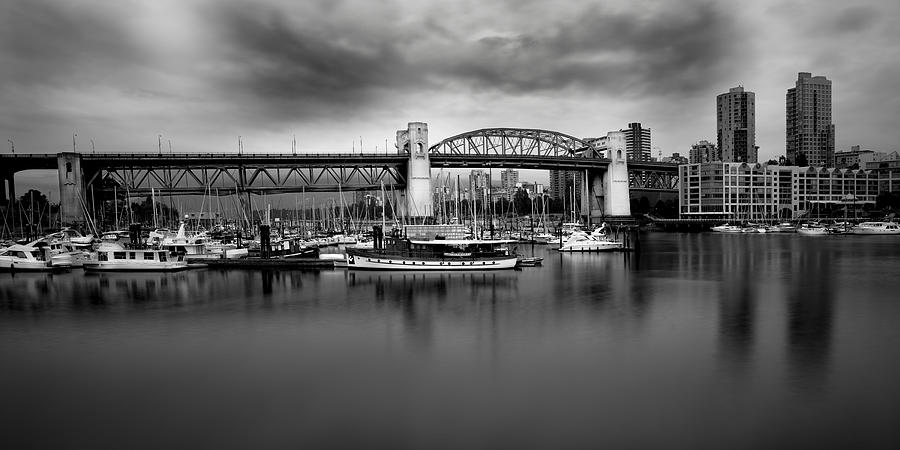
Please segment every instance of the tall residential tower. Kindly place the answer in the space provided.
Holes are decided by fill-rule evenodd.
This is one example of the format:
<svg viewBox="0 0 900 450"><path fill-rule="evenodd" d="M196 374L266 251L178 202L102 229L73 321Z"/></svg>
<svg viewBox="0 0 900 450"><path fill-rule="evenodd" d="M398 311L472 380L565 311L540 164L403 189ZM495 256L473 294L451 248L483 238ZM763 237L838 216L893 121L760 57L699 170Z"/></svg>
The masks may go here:
<svg viewBox="0 0 900 450"><path fill-rule="evenodd" d="M756 163L758 157L755 142L755 93L745 91L743 87L739 86L717 96L717 141L719 153L723 162L739 162Z"/></svg>
<svg viewBox="0 0 900 450"><path fill-rule="evenodd" d="M619 130L625 133L627 159L637 161L651 161L651 130L648 128L643 128L641 123L629 123L627 129Z"/></svg>
<svg viewBox="0 0 900 450"><path fill-rule="evenodd" d="M795 87L788 89L786 97L786 156L792 163L800 165L834 167L835 129L832 120L832 82L823 76L813 76L807 72L800 72Z"/></svg>

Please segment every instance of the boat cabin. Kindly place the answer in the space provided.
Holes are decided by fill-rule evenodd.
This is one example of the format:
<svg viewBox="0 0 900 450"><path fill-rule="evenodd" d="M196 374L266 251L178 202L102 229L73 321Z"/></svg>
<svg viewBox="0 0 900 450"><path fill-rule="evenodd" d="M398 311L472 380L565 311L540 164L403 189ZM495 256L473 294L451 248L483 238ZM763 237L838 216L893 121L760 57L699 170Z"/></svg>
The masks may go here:
<svg viewBox="0 0 900 450"><path fill-rule="evenodd" d="M179 261L183 261L183 256L179 255L170 255L168 251L164 250L140 250L126 249L102 250L98 250L98 261L136 261L156 262Z"/></svg>

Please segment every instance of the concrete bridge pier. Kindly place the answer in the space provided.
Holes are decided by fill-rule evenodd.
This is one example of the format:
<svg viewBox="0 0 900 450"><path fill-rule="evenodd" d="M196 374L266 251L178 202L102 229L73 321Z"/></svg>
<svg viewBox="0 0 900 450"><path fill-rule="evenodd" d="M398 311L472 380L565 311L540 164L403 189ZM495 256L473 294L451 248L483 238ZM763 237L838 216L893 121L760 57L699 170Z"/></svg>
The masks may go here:
<svg viewBox="0 0 900 450"><path fill-rule="evenodd" d="M586 169L583 174L581 202L582 215L586 217L586 223L590 225L614 218L630 219L631 213L630 208L629 177L627 163L625 135L621 132L610 132L607 136L607 152L610 163L606 171Z"/></svg>
<svg viewBox="0 0 900 450"><path fill-rule="evenodd" d="M433 216L433 198L431 182L431 167L429 153L427 124L422 122L409 122L407 130L398 130L396 137L398 152L402 154L406 153L409 157L407 169L407 189L400 202L400 211L405 216L416 220Z"/></svg>
<svg viewBox="0 0 900 450"><path fill-rule="evenodd" d="M14 178L14 173L9 172L0 174L0 205L8 205L13 202L16 198ZM8 184L8 191L7 188L7 182Z"/></svg>
<svg viewBox="0 0 900 450"><path fill-rule="evenodd" d="M61 223L68 225L82 224L86 222L84 213L85 197L84 173L82 169L82 159L78 153L69 152L57 154L57 160L60 194L60 207Z"/></svg>

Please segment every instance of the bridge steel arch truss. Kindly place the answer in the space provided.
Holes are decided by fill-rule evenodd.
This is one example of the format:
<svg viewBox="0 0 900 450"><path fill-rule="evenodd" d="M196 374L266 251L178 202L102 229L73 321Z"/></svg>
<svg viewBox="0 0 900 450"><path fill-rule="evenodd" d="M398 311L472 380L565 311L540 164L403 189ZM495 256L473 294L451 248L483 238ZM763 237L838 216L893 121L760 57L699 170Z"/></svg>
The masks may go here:
<svg viewBox="0 0 900 450"><path fill-rule="evenodd" d="M232 161L216 161L214 157L205 162L200 159L187 164L182 160L177 164L166 165L164 161L155 161L151 165L134 158L133 163L105 161L102 165L92 164L90 160L85 160L87 184L109 189L113 185L137 195L148 194L153 190L161 193L188 195L203 194L209 191L249 193L334 192L339 191L376 190L382 187L402 187L406 185L405 166L400 163L404 158L383 158L379 161L354 155L332 155L324 159L320 158L287 157L284 161L253 161L254 158L236 158Z"/></svg>
<svg viewBox="0 0 900 450"><path fill-rule="evenodd" d="M430 147L429 153L434 156L501 156L523 158L603 158L602 152L589 142L569 135L553 131L534 129L506 128L487 128L464 133L445 139Z"/></svg>

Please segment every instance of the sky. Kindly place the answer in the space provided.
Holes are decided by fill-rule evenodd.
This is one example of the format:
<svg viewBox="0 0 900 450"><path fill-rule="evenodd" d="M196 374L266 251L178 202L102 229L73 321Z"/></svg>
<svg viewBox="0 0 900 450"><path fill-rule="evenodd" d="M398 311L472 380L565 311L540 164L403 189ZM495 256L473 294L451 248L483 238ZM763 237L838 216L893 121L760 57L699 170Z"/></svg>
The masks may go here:
<svg viewBox="0 0 900 450"><path fill-rule="evenodd" d="M900 98L900 3L885 1L786 0L738 1L602 1L460 0L456 1L286 0L5 0L0 8L0 137L13 142L17 152L58 152L76 150L156 152L159 144L176 152L236 152L239 135L245 152L290 152L294 136L300 152L385 151L385 140L392 149L395 132L414 120L428 123L431 144L461 132L492 127L541 128L589 138L639 122L652 129L653 156L685 153L699 139L715 140L715 96L739 84L756 94L757 139L761 161L785 154L785 93L801 71L826 76L833 81L833 112L838 150L857 144L880 151L896 151ZM42 181L24 174L22 181Z"/></svg>

